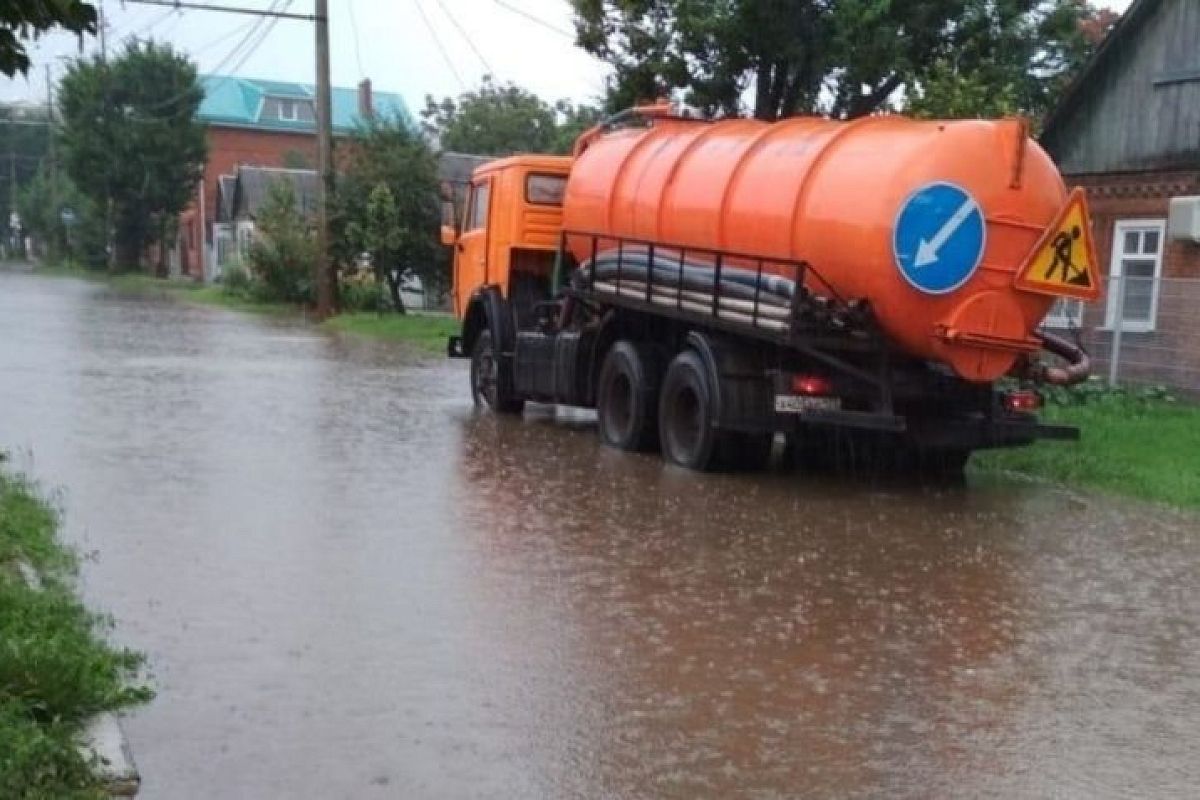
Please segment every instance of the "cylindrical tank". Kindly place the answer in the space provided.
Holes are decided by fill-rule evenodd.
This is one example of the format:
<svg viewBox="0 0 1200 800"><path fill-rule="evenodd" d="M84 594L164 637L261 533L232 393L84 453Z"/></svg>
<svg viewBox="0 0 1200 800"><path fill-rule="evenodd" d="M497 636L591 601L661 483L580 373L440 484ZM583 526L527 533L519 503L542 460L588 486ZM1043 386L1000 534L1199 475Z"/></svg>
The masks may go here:
<svg viewBox="0 0 1200 800"><path fill-rule="evenodd" d="M1013 288L1015 275L1068 198L1058 170L1020 121L917 121L895 116L874 116L847 123L817 118L794 118L772 124L754 120L702 121L660 116L647 127L618 129L587 139L571 170L564 201L564 229L676 245L807 262L841 297L868 300L883 330L907 353L948 364L958 375L973 381L992 381L1007 372L1020 354L1038 348L1032 335L1054 298ZM588 239L573 237L567 243L580 262L590 256ZM818 293L822 287L809 278L807 286Z"/></svg>

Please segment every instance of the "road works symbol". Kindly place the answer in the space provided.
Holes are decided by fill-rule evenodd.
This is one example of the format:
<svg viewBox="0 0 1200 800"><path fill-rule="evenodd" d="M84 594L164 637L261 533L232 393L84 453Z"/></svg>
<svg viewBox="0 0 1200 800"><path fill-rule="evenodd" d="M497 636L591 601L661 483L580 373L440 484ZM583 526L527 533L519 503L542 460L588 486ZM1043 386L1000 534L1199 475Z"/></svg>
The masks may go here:
<svg viewBox="0 0 1200 800"><path fill-rule="evenodd" d="M936 182L923 186L909 196L898 213L893 233L893 253L898 268L907 281L921 291L932 294L947 293L960 287L973 275L981 260L985 241L985 226L982 211L977 201L963 188L950 183Z"/></svg>
<svg viewBox="0 0 1200 800"><path fill-rule="evenodd" d="M1091 301L1098 298L1100 289L1099 276L1084 192L1077 187L1072 193L1066 205L1046 231L1017 275L1015 287L1028 291Z"/></svg>

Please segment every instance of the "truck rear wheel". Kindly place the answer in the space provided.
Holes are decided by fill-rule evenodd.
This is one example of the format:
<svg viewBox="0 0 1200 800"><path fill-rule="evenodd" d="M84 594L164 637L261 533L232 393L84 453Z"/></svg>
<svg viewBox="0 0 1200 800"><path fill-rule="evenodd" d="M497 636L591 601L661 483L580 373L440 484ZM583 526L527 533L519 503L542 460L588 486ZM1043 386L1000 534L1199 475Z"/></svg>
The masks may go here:
<svg viewBox="0 0 1200 800"><path fill-rule="evenodd" d="M495 412L509 414L519 414L523 409L524 401L513 394L511 376L505 374L503 365L494 347L491 332L485 330L479 334L472 352L470 374L472 397L476 405L484 403Z"/></svg>
<svg viewBox="0 0 1200 800"><path fill-rule="evenodd" d="M659 428L663 455L670 462L690 469L703 471L716 467L717 434L712 425L713 403L713 391L705 364L695 350L685 350L677 355L670 363L661 389L659 403Z"/></svg>
<svg viewBox="0 0 1200 800"><path fill-rule="evenodd" d="M634 451L654 449L658 443L657 406L662 372L660 356L653 347L621 339L611 347L606 356L600 372L597 389L598 430L602 441L607 445L623 450Z"/></svg>

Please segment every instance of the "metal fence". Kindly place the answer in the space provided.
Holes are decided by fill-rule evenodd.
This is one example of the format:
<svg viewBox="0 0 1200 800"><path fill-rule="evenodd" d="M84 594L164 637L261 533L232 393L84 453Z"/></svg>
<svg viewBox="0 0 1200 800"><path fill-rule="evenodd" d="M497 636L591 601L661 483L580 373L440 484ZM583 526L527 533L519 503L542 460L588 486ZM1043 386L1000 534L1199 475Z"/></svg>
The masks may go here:
<svg viewBox="0 0 1200 800"><path fill-rule="evenodd" d="M1104 295L1094 305L1062 300L1053 308L1044 325L1047 330L1058 332L1070 331L1092 355L1095 373L1111 384L1162 385L1188 396L1200 398L1200 278L1159 278L1132 273L1107 278Z"/></svg>

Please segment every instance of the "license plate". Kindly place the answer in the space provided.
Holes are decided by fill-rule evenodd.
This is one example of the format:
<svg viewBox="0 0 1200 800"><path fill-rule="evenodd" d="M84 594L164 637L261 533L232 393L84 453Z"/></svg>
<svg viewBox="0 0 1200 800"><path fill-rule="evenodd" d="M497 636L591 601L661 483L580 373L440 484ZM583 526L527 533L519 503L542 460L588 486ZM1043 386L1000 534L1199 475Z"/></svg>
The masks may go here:
<svg viewBox="0 0 1200 800"><path fill-rule="evenodd" d="M775 395L775 411L779 413L800 414L817 411L836 411L841 409L841 398L837 397L823 396Z"/></svg>

